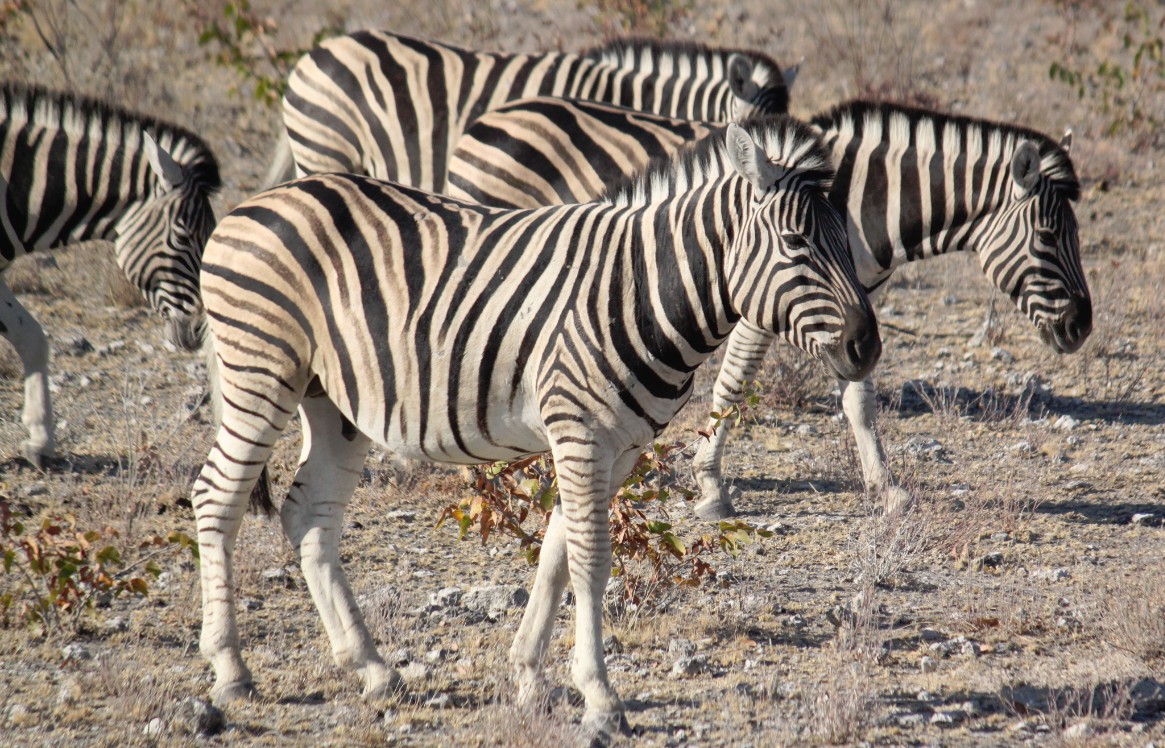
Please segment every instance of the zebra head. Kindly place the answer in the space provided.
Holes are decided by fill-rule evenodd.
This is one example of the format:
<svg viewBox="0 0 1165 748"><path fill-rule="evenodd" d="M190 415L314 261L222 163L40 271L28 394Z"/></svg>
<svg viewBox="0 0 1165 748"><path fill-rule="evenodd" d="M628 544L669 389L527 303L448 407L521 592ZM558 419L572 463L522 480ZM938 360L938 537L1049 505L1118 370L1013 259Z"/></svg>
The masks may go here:
<svg viewBox="0 0 1165 748"><path fill-rule="evenodd" d="M1068 156L1069 132L1059 146L1047 138L1041 144L1025 139L1019 141L1010 162L1008 193L1001 210L995 212L981 239L979 256L984 271L1000 291L1004 292L1035 325L1044 341L1060 353L1074 352L1082 346L1092 330L1092 305L1080 259L1078 225L1072 204L1079 196L1079 185Z"/></svg>
<svg viewBox="0 0 1165 748"><path fill-rule="evenodd" d="M216 223L209 199L216 184L194 176L148 134L143 132L145 153L155 182L152 196L142 202L119 222L115 243L119 263L130 280L139 288L154 310L166 320L168 339L177 346L187 350L197 349L201 342L204 317L199 291L199 273L202 251Z"/></svg>
<svg viewBox="0 0 1165 748"><path fill-rule="evenodd" d="M738 195L744 206L744 219L726 259L730 301L746 320L781 337L827 364L837 376L854 381L864 378L876 364L882 348L874 312L857 276L848 247L844 223L826 197L834 173L828 153L817 137L805 126L788 117L764 119L744 127L731 124L725 133L729 163L748 185Z"/></svg>
<svg viewBox="0 0 1165 748"><path fill-rule="evenodd" d="M757 55L748 55L741 53L732 53L727 62L727 77L730 90L733 96L730 115L727 120L740 121L753 116L777 114L788 113L789 91L799 71L800 63L783 71L772 61Z"/></svg>

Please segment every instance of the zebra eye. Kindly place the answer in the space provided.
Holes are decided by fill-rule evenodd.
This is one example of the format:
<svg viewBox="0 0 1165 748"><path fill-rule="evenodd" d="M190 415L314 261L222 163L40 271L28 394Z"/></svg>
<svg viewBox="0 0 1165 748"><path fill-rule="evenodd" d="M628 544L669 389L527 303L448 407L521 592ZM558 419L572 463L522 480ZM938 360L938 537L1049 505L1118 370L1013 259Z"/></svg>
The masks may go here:
<svg viewBox="0 0 1165 748"><path fill-rule="evenodd" d="M809 245L806 239L803 235L790 233L781 234L781 238L788 248L793 249L804 249Z"/></svg>
<svg viewBox="0 0 1165 748"><path fill-rule="evenodd" d="M1042 229L1037 231L1037 237L1040 243L1046 246L1054 247L1058 244L1055 232L1049 229Z"/></svg>

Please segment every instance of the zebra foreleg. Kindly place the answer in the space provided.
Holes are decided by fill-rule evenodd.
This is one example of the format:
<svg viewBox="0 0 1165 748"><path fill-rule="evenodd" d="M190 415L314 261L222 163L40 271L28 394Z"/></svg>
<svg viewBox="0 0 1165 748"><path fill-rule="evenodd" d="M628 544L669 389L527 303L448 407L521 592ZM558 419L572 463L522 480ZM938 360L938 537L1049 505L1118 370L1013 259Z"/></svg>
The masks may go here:
<svg viewBox="0 0 1165 748"><path fill-rule="evenodd" d="M769 333L742 320L733 330L724 348L723 361L713 389L713 410L722 413L743 399L743 385L753 379L774 339ZM699 443L692 464L693 472L701 491L701 498L693 508L697 516L706 520L720 520L734 515L730 491L724 487L721 470L723 455L731 426L731 419L710 419L704 428L710 435Z"/></svg>
<svg viewBox="0 0 1165 748"><path fill-rule="evenodd" d="M517 633L510 649L510 656L518 685L518 699L520 703L535 703L545 695L544 662L553 628L554 621L568 578L565 538L565 520L560 502L553 510L541 547L536 573L530 596Z"/></svg>
<svg viewBox="0 0 1165 748"><path fill-rule="evenodd" d="M21 443L22 454L26 460L38 468L43 468L45 458L55 457L55 441L54 424L48 378L49 346L42 327L20 303L0 275L0 334L11 342L21 359L24 371L24 399L21 421L30 436Z"/></svg>
<svg viewBox="0 0 1165 748"><path fill-rule="evenodd" d="M866 487L872 492L882 496L884 510L888 513L906 508L911 500L909 493L895 484L889 469L886 454L876 430L876 393L871 377L857 382L838 380L842 396L843 411L850 423L861 463Z"/></svg>
<svg viewBox="0 0 1165 748"><path fill-rule="evenodd" d="M395 693L403 685L399 673L385 664L378 652L350 588L340 560L339 547L344 511L358 482L371 440L356 430L326 396L306 398L300 405L304 439L299 468L281 511L282 527L298 556L305 579L330 640L334 659L337 665L358 675L364 686L364 697L370 700L383 699Z"/></svg>

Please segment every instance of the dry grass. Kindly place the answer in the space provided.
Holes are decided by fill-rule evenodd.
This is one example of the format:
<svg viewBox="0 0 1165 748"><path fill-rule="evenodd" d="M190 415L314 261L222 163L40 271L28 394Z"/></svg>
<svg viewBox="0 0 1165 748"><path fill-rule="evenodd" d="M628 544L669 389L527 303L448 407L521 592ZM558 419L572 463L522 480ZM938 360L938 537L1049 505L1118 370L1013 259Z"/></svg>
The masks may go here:
<svg viewBox="0 0 1165 748"><path fill-rule="evenodd" d="M1095 625L1101 632L1107 643L1119 650L1139 658L1151 666L1159 667L1165 663L1165 581L1160 574L1150 573L1128 581L1117 589L1108 589L1101 599L1104 601L1103 608L1096 611L1097 619Z"/></svg>

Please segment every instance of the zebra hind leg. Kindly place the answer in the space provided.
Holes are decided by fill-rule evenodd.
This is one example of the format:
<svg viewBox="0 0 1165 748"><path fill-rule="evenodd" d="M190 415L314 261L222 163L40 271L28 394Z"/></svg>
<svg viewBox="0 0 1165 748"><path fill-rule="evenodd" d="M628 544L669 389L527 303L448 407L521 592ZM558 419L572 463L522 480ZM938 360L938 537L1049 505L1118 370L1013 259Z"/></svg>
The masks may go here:
<svg viewBox="0 0 1165 748"><path fill-rule="evenodd" d="M329 637L335 662L340 667L356 673L364 684L364 697L369 700L382 700L395 694L403 686L399 673L386 665L378 653L344 573L339 553L344 511L360 478L371 440L356 430L327 396L306 397L300 405L304 434L300 465L281 511L283 529L299 558L303 574Z"/></svg>
<svg viewBox="0 0 1165 748"><path fill-rule="evenodd" d="M250 495L270 456L274 443L285 427L300 395L291 391L274 379L251 374L243 382L227 376L218 383L223 413L215 442L193 487L191 496L197 525L203 610L200 650L215 672L215 683L211 690L211 699L220 704L254 697L256 692L251 673L242 659L234 598L235 583L232 563L237 535L248 506Z"/></svg>
<svg viewBox="0 0 1165 748"><path fill-rule="evenodd" d="M56 457L54 423L48 379L49 346L42 327L19 302L0 275L0 333L11 342L21 359L24 370L24 397L21 421L28 433L28 438L21 443L22 457L39 469L44 467L45 458Z"/></svg>

